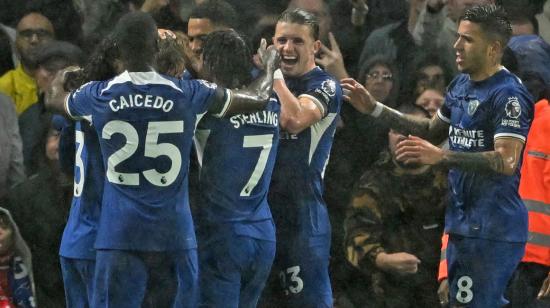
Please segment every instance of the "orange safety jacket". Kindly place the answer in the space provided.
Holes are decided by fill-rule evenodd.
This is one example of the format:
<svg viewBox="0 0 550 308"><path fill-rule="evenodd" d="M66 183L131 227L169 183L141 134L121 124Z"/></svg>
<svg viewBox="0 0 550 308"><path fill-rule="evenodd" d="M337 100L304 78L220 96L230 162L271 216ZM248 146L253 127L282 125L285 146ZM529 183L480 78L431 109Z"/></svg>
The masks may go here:
<svg viewBox="0 0 550 308"><path fill-rule="evenodd" d="M447 269L446 252L448 241L449 235L445 232L442 237L442 243L440 259L438 275L438 281L443 281L441 280L447 279Z"/></svg>
<svg viewBox="0 0 550 308"><path fill-rule="evenodd" d="M529 234L525 252L522 262L531 262L547 266L550 266L550 102L546 99L537 102L535 106L535 115L527 139L524 151L521 172L521 178L519 188L519 193L528 211L529 222L528 224ZM447 272L446 251L448 239L448 234L443 234L442 241L441 256L438 275L438 280L441 281L447 278Z"/></svg>
<svg viewBox="0 0 550 308"><path fill-rule="evenodd" d="M521 262L532 262L550 267L550 106L549 101L546 99L538 102L535 106L535 116L529 132L523 156L523 163L521 171L521 179L519 189L520 195L528 211L529 219L529 234L524 257Z"/></svg>

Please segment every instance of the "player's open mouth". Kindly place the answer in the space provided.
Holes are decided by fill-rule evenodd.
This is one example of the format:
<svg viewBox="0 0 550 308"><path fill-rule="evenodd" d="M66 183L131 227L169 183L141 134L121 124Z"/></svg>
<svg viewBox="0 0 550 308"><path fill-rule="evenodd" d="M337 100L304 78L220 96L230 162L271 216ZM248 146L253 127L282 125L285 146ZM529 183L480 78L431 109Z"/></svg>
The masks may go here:
<svg viewBox="0 0 550 308"><path fill-rule="evenodd" d="M298 62L298 58L295 56L284 56L283 54L282 59L282 63L286 65L293 65L297 63Z"/></svg>

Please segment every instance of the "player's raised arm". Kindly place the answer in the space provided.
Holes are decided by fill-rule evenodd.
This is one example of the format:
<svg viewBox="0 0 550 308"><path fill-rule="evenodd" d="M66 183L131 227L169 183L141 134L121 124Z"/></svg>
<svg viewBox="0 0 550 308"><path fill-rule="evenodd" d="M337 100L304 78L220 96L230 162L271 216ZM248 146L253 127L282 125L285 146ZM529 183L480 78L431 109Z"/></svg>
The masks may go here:
<svg viewBox="0 0 550 308"><path fill-rule="evenodd" d="M46 91L45 96L45 104L46 108L58 114L69 115L65 107L65 102L69 94L69 92L64 86L67 77L70 72L76 72L80 68L72 66L73 67L68 67L59 71L56 76L52 82L51 87Z"/></svg>
<svg viewBox="0 0 550 308"><path fill-rule="evenodd" d="M280 126L286 131L293 134L297 134L320 120L325 115L322 110L327 109L315 102L312 98L308 96L295 97L293 93L287 87L281 73L280 77L276 75L273 87L279 98L281 103L281 109Z"/></svg>
<svg viewBox="0 0 550 308"><path fill-rule="evenodd" d="M407 135L409 134L419 136L428 140L434 144L440 144L448 135L448 130L449 124L436 115L431 119L418 118L405 115L375 100L373 96L358 82L351 78L341 79L341 84L344 91L343 98L351 104L355 109L364 114L368 114L386 123L393 129Z"/></svg>
<svg viewBox="0 0 550 308"><path fill-rule="evenodd" d="M280 57L278 52L273 45L265 48L265 41L263 41L262 46L259 50L262 63L265 63L265 69L261 75L253 81L250 85L243 89L235 89L229 90L229 97L224 100L218 99L208 111L221 116L226 116L243 113L248 113L264 109L272 93L273 81L273 73L278 66L280 61ZM225 102L229 99L228 103Z"/></svg>

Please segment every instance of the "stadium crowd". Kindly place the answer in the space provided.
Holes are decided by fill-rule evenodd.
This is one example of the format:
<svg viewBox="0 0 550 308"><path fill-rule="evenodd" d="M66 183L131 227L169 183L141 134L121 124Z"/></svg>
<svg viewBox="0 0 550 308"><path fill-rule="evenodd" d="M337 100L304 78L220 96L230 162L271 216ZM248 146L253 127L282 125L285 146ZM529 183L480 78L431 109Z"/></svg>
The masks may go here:
<svg viewBox="0 0 550 308"><path fill-rule="evenodd" d="M0 1L0 307L550 307L550 66L550 1L535 0L47 0Z"/></svg>

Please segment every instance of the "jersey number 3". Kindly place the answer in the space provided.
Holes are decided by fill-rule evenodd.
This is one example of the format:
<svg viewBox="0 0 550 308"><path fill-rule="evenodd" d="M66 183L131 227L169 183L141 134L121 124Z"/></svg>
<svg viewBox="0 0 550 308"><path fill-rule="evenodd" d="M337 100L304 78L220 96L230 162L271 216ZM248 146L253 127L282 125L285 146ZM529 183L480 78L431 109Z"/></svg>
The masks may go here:
<svg viewBox="0 0 550 308"><path fill-rule="evenodd" d="M168 143L158 143L158 138L160 134L178 133L183 133L184 129L184 125L183 121L164 121L160 122L149 122L145 140L144 156L154 158L163 155L167 156L171 162L171 167L166 173L160 173L154 169L144 170L142 173L146 180L156 186L167 186L173 183L176 179L180 171L182 163L181 152L174 144ZM107 123L102 130L102 138L109 140L115 134L122 134L126 138L126 142L124 146L108 157L107 178L110 182L122 185L139 185L140 178L138 173L124 173L115 171L116 166L132 156L137 150L139 143L139 138L137 130L130 124L126 122L118 120L114 120Z"/></svg>

